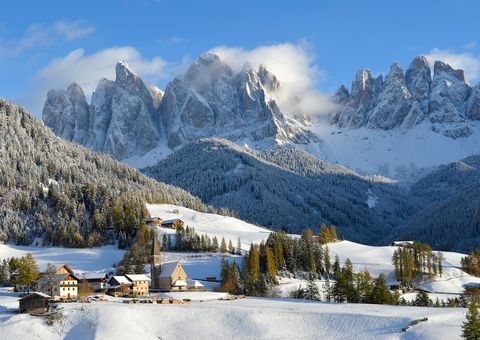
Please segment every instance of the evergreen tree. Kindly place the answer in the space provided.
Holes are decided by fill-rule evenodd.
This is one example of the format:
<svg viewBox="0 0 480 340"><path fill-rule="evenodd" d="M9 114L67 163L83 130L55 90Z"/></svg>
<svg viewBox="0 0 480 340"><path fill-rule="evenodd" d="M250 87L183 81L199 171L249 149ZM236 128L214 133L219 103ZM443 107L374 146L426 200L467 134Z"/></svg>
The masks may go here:
<svg viewBox="0 0 480 340"><path fill-rule="evenodd" d="M428 293L425 292L425 291L422 291L418 292L414 302L414 305L417 306L427 307L432 305L432 302L429 297Z"/></svg>
<svg viewBox="0 0 480 340"><path fill-rule="evenodd" d="M313 273L309 273L307 277L307 282L306 287L304 291L304 298L310 300L320 300L320 293L317 285L315 281L315 276Z"/></svg>
<svg viewBox="0 0 480 340"><path fill-rule="evenodd" d="M237 240L236 253L237 255L241 255L241 243L240 238L239 236Z"/></svg>
<svg viewBox="0 0 480 340"><path fill-rule="evenodd" d="M222 236L220 251L222 253L227 253L227 246L224 238Z"/></svg>
<svg viewBox="0 0 480 340"><path fill-rule="evenodd" d="M463 334L462 332L463 338L470 340L480 340L480 321L477 304L474 300L469 305L468 311L466 315L466 320L462 326Z"/></svg>
<svg viewBox="0 0 480 340"><path fill-rule="evenodd" d="M324 253L325 270L327 277L327 281L330 277L331 267L330 253L329 252L328 246L325 246Z"/></svg>
<svg viewBox="0 0 480 340"><path fill-rule="evenodd" d="M234 254L235 254L233 245L231 240L229 240L228 247L228 252L233 255Z"/></svg>

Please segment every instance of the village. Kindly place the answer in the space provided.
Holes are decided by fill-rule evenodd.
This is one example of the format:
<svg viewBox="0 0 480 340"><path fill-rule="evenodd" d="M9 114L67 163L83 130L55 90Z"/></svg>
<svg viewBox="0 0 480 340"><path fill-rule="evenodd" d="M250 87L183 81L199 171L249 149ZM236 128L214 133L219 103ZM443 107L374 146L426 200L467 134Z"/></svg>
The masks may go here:
<svg viewBox="0 0 480 340"><path fill-rule="evenodd" d="M131 304L142 303L175 304L183 304L190 303L192 295L165 295L165 293L194 293L209 292L209 299L213 297L224 300L235 299L240 297L211 291L219 287L220 278L209 276L202 280L189 278L186 271L180 261L161 262L161 254L158 240L152 240L149 259L150 274L126 273L120 276L114 273L96 272L86 272L78 273L67 263L57 266L49 265L44 272L40 272L38 280L31 286L16 284L12 289L20 295L18 312L23 313L28 313L33 316L48 316L56 314L61 308L58 303L82 302L87 303L98 301L114 301ZM160 227L174 230L184 228L184 222L179 219L162 220L158 217L149 217L145 219L146 225L151 228ZM204 295L198 295L201 302ZM209 288L206 288L205 283L209 283Z"/></svg>

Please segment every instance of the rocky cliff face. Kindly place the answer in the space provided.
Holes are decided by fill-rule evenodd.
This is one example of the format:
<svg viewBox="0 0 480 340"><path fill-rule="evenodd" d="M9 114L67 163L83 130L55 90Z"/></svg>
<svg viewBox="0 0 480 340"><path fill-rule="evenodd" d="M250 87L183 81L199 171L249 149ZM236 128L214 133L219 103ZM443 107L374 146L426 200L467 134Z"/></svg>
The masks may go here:
<svg viewBox="0 0 480 340"><path fill-rule="evenodd" d="M134 155L142 155L154 148L161 140L166 139L169 147L174 148L196 139L206 137L223 137L232 140L246 140L255 141L270 140L279 143L290 141L297 143L307 143L313 136L305 131L302 124L286 116L277 105L275 98L281 86L277 78L264 67L256 69L247 64L240 72L235 72L216 55L209 53L201 56L184 74L177 77L167 85L165 93L155 87L147 88L141 79L131 71L126 63L121 62L116 65L116 81L104 79L100 80L88 106L80 86L73 84L65 91L50 91L43 110L43 121L60 137L80 143L94 150L108 153L119 159L124 159Z"/></svg>
<svg viewBox="0 0 480 340"><path fill-rule="evenodd" d="M86 146L94 150L107 153L119 159L123 159L136 154L143 154L150 150L158 143L160 136L158 120L159 113L154 104L154 98L141 79L131 71L126 63L120 61L116 66L116 80L112 81L105 79L100 80L92 97L91 105L87 104L84 93L78 84L71 84L66 91L50 90L42 114L43 121L60 137Z"/></svg>
<svg viewBox="0 0 480 340"><path fill-rule="evenodd" d="M432 79L428 60L424 57L416 57L412 62L405 73L397 62L393 64L384 82L381 81L381 77L373 78L368 69L359 71L352 85L351 94L343 85L332 98L344 108L331 114L330 119L331 123L343 128L358 128L363 127L386 130L397 128L411 128L427 119L431 124L432 131L442 133L449 137L455 138L468 136L472 131L468 126L468 120L475 120L480 119L480 90L478 85L472 90L462 70L455 70L447 64L439 61L434 62L434 73Z"/></svg>
<svg viewBox="0 0 480 340"><path fill-rule="evenodd" d="M271 138L283 141L306 142L308 137L300 124L288 118L282 113L275 100L275 95L281 85L276 77L263 67L256 70L249 65L245 65L239 73L235 73L217 55L209 53L202 56L190 67L184 75L179 76L167 85L162 104L162 115L169 146L174 147L199 138L215 136L221 136L232 140L247 139L256 141Z"/></svg>

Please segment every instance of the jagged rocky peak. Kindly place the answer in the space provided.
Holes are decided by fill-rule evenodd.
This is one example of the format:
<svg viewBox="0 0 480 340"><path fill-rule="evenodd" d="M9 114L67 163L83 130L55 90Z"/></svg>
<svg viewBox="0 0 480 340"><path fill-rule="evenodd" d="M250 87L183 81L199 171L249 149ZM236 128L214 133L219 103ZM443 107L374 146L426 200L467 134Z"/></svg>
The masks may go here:
<svg viewBox="0 0 480 340"><path fill-rule="evenodd" d="M406 69L405 78L408 89L409 90L413 100L418 102L421 110L423 113L428 114L429 96L431 80L431 73L429 64L427 58L423 56L417 56L411 63L407 70Z"/></svg>
<svg viewBox="0 0 480 340"><path fill-rule="evenodd" d="M217 55L213 53L208 53L199 57L184 74L177 77L167 85L162 103L162 115L169 146L173 148L195 139L207 137L223 137L231 140L248 139L256 141L269 138L298 141L303 131L299 124L289 119L282 113L275 100L275 92L281 87L277 78L262 65L257 69L246 63L239 72L235 72Z"/></svg>
<svg viewBox="0 0 480 340"><path fill-rule="evenodd" d="M434 64L434 74L431 86L429 119L433 123L457 123L464 122L466 117L465 111L466 107L466 102L471 90L469 85L466 80L463 70L455 70L449 65L437 60Z"/></svg>
<svg viewBox="0 0 480 340"><path fill-rule="evenodd" d="M387 130L400 126L409 112L412 104L411 101L411 95L407 88L404 73L399 63L393 63L383 85L383 89L378 98L378 101L369 116L367 126L371 128L375 128Z"/></svg>
<svg viewBox="0 0 480 340"><path fill-rule="evenodd" d="M81 87L77 83L73 83L65 90L50 90L47 95L47 99L42 112L42 117L46 125L52 128L58 136L81 144L85 143L88 139L89 111L85 95Z"/></svg>
<svg viewBox="0 0 480 340"><path fill-rule="evenodd" d="M154 98L151 91L144 83L128 66L126 62L121 61L116 64L116 81L105 79L100 80L92 96L91 104L89 106L81 87L75 83L69 86L66 91L49 91L43 111L43 120L57 135L65 139L79 143L97 151L105 152L120 160L131 156L144 154L157 145L160 135L159 114L154 104Z"/></svg>
<svg viewBox="0 0 480 340"><path fill-rule="evenodd" d="M397 62L393 64L384 82L379 78L373 78L368 69L363 69L357 72L350 95L346 89L339 90L333 97L334 102L344 104L340 112L333 112L330 116L330 122L344 128L357 128L364 127L387 130L397 128L411 128L425 120L438 125L432 126L432 130L453 138L465 137L473 131L467 127L468 120L480 119L480 90L477 86L473 91L468 84L463 70L456 70L446 63L439 61L434 62L434 71L432 79L429 62L425 56L418 56L411 63L405 73ZM456 124L447 127L441 124Z"/></svg>
<svg viewBox="0 0 480 340"><path fill-rule="evenodd" d="M363 69L357 72L356 77L352 84L352 89L348 100L342 112L338 116L338 124L340 127L357 128L365 125L368 120L368 113L372 108L376 102L376 98L380 92L383 86L383 78L380 76L373 78L369 69Z"/></svg>

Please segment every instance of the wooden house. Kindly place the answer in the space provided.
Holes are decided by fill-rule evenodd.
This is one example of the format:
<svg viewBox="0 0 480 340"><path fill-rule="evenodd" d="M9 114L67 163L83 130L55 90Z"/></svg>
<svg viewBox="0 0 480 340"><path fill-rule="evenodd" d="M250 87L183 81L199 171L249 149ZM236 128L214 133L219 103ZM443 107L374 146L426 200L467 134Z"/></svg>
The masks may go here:
<svg viewBox="0 0 480 340"><path fill-rule="evenodd" d="M124 276L113 276L108 280L107 285L107 294L108 294L115 297L122 297L131 295L131 290L132 282L129 280Z"/></svg>
<svg viewBox="0 0 480 340"><path fill-rule="evenodd" d="M19 309L20 313L30 313L41 314L47 312L49 307L49 302L51 298L50 296L41 292L34 292L30 294L19 299Z"/></svg>
<svg viewBox="0 0 480 340"><path fill-rule="evenodd" d="M136 296L141 295L148 295L149 293L149 286L150 278L143 274L125 274L125 276L131 283L132 281L131 289L131 293Z"/></svg>
<svg viewBox="0 0 480 340"><path fill-rule="evenodd" d="M178 262L163 263L161 266L161 270L159 278L160 291L182 291L187 290L187 284L188 278L186 273L182 265Z"/></svg>
<svg viewBox="0 0 480 340"><path fill-rule="evenodd" d="M55 300L62 300L74 298L78 297L78 281L77 277L70 273L64 273L62 274L44 274L37 282L36 289L40 292L50 295Z"/></svg>
<svg viewBox="0 0 480 340"><path fill-rule="evenodd" d="M149 218L145 218L144 221L147 225L152 226L157 226L161 225L161 224L163 220L159 217L147 217Z"/></svg>
<svg viewBox="0 0 480 340"><path fill-rule="evenodd" d="M81 284L85 280L89 289L93 292L100 292L105 290L107 285L108 277L109 276L105 273L84 273L80 274L75 274Z"/></svg>
<svg viewBox="0 0 480 340"><path fill-rule="evenodd" d="M180 219L168 219L170 220L165 220L161 222L161 227L168 228L172 229L183 228L184 224L184 222Z"/></svg>

